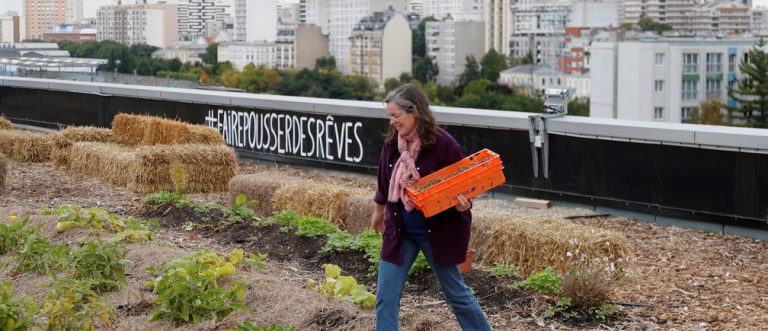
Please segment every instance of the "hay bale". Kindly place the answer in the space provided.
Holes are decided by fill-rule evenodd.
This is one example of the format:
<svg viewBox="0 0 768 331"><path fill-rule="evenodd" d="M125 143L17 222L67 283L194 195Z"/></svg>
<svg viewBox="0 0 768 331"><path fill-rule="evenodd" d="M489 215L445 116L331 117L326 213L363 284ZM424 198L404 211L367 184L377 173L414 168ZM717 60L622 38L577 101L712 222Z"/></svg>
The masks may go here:
<svg viewBox="0 0 768 331"><path fill-rule="evenodd" d="M0 130L11 130L13 129L13 125L11 121L10 121L4 117L0 116Z"/></svg>
<svg viewBox="0 0 768 331"><path fill-rule="evenodd" d="M7 161L4 155L5 154L0 153L0 194L4 193L8 167L7 165Z"/></svg>
<svg viewBox="0 0 768 331"><path fill-rule="evenodd" d="M136 144L149 145L188 144L196 144L225 145L223 138L215 129L200 125L194 125L172 120L157 117L123 114L117 114L113 120L112 127L115 141L125 144L136 145Z"/></svg>
<svg viewBox="0 0 768 331"><path fill-rule="evenodd" d="M349 196L355 194L366 194L361 189L348 187L319 181L303 181L288 183L277 190L272 197L271 202L273 210L292 210L303 215L309 215L321 218L329 221L341 227L345 227L344 223L343 212L344 200Z"/></svg>
<svg viewBox="0 0 768 331"><path fill-rule="evenodd" d="M127 187L128 183L132 181L135 167L135 149L125 146L112 143L90 142L74 142L67 148L68 152L68 159L66 163L66 168L72 171L98 178L116 186Z"/></svg>
<svg viewBox="0 0 768 331"><path fill-rule="evenodd" d="M509 213L497 208L487 208L481 201L475 200L473 202L472 215L472 226L469 245L474 251L475 260L482 260L486 253L489 242L490 232L493 225L505 218L509 217Z"/></svg>
<svg viewBox="0 0 768 331"><path fill-rule="evenodd" d="M131 171L131 180L128 184L128 189L138 193L147 193L175 189L171 177L169 169L173 158L178 158L186 171L187 177L187 186L181 193L207 193L227 191L229 180L239 172L235 153L233 149L223 145L185 144L183 145L167 145L145 146L138 147L135 152L135 162Z"/></svg>
<svg viewBox="0 0 768 331"><path fill-rule="evenodd" d="M347 231L353 234L357 234L370 227L372 214L375 207L375 203L373 199L374 194L370 191L369 194L356 194L348 196L344 201L342 212L344 222L344 226Z"/></svg>
<svg viewBox="0 0 768 331"><path fill-rule="evenodd" d="M4 153L9 159L19 162L42 162L50 160L52 145L49 136L45 134L27 131L11 130L0 130L0 153Z"/></svg>
<svg viewBox="0 0 768 331"><path fill-rule="evenodd" d="M577 224L561 219L538 219L522 217L509 216L497 220L489 230L487 247L483 259L489 262L496 262L517 265L523 274L529 274L550 266L560 272L565 272L575 263L596 265L595 263L603 264L612 263L617 271L616 275L621 275L629 253L626 238L615 232ZM579 262L583 256L584 262Z"/></svg>
<svg viewBox="0 0 768 331"><path fill-rule="evenodd" d="M107 142L112 141L112 131L109 129L88 126L82 127L69 127L56 134L51 137L52 143L52 154L51 158L55 167L64 169L68 168L69 160L69 156L71 152L70 148L73 142Z"/></svg>
<svg viewBox="0 0 768 331"><path fill-rule="evenodd" d="M229 183L229 203L233 204L238 195L243 194L250 200L255 200L256 204L249 206L255 211L258 216L267 216L271 215L273 211L271 201L275 192L288 183L296 180L286 176L281 172L262 172L262 173L242 175L238 175L232 178Z"/></svg>

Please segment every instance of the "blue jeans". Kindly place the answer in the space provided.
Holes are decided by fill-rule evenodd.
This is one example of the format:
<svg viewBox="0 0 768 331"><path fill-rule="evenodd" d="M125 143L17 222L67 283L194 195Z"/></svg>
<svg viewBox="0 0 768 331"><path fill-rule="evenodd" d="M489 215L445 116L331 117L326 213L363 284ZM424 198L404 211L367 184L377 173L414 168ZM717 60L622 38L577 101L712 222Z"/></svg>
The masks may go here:
<svg viewBox="0 0 768 331"><path fill-rule="evenodd" d="M414 239L404 236L403 241L403 264L399 265L381 260L378 276L376 304L376 330L381 331L399 330L399 319L400 301L408 276L408 272L421 249L439 281L442 290L460 325L463 330L490 330L490 327L471 289L465 284L457 266L439 266L434 263L429 240Z"/></svg>

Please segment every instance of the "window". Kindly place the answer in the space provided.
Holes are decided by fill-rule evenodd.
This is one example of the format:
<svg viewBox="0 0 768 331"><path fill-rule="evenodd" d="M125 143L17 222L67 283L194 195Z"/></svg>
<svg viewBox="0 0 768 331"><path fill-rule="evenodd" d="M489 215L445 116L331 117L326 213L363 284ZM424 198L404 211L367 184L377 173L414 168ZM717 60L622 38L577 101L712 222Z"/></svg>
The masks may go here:
<svg viewBox="0 0 768 331"><path fill-rule="evenodd" d="M708 79L707 81L706 79L706 97L709 98L713 98L720 99L721 95L721 82L723 81L717 80L712 80Z"/></svg>
<svg viewBox="0 0 768 331"><path fill-rule="evenodd" d="M736 61L736 55L735 53L731 53L728 57L728 63L729 69L728 69L730 73L734 73L735 69Z"/></svg>
<svg viewBox="0 0 768 331"><path fill-rule="evenodd" d="M656 53L655 56L655 64L658 66L664 65L664 53Z"/></svg>
<svg viewBox="0 0 768 331"><path fill-rule="evenodd" d="M707 65L707 74L715 74L722 73L722 53L706 53Z"/></svg>
<svg viewBox="0 0 768 331"><path fill-rule="evenodd" d="M655 80L654 89L655 92L660 93L664 91L664 80Z"/></svg>
<svg viewBox="0 0 768 331"><path fill-rule="evenodd" d="M654 110L654 119L663 119L663 107L655 107Z"/></svg>
<svg viewBox="0 0 768 331"><path fill-rule="evenodd" d="M684 123L690 123L692 120L693 112L697 110L699 108L695 107L683 107L681 110L681 122Z"/></svg>
<svg viewBox="0 0 768 331"><path fill-rule="evenodd" d="M698 81L696 80L684 80L682 83L682 99L685 100L696 100L698 97Z"/></svg>
<svg viewBox="0 0 768 331"><path fill-rule="evenodd" d="M683 53L683 74L685 74L694 73L692 74L698 73L698 54L692 53Z"/></svg>

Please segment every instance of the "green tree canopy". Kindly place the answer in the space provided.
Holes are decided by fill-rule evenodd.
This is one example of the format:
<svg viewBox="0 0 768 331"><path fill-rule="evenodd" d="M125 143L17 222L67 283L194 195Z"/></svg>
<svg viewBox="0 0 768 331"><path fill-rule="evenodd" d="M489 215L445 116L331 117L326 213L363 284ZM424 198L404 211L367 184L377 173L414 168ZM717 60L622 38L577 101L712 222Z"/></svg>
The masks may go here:
<svg viewBox="0 0 768 331"><path fill-rule="evenodd" d="M430 81L434 81L439 73L439 68L437 64L433 60L430 56L426 56L418 60L417 60L413 68L413 74L415 79L425 84Z"/></svg>
<svg viewBox="0 0 768 331"><path fill-rule="evenodd" d="M433 16L429 16L422 19L417 28L418 29L412 30L412 53L413 61L423 58L426 54L426 41L425 36L426 22L437 21Z"/></svg>
<svg viewBox="0 0 768 331"><path fill-rule="evenodd" d="M766 40L761 37L747 54L747 59L742 59L739 65L739 68L743 76L738 82L736 88L729 92L729 97L738 102L738 107L728 107L729 110L739 111L749 127L750 126L764 128L768 128L768 54L763 50L766 45Z"/></svg>
<svg viewBox="0 0 768 331"><path fill-rule="evenodd" d="M204 64L215 65L218 63L218 48L219 44L217 43L212 43L207 46L206 51L206 52L201 54L200 57Z"/></svg>
<svg viewBox="0 0 768 331"><path fill-rule="evenodd" d="M480 68L478 63L473 55L466 56L466 62L464 70L458 78L459 85L467 85L472 81L476 80L480 78Z"/></svg>
<svg viewBox="0 0 768 331"><path fill-rule="evenodd" d="M651 19L644 16L638 21L638 25L642 31L653 31L657 33L657 34L661 34L663 31L667 31L672 30L672 25L656 22Z"/></svg>
<svg viewBox="0 0 768 331"><path fill-rule="evenodd" d="M693 110L692 115L691 123L699 124L718 125L728 125L727 117L720 110L724 107L719 100L715 98L710 98L700 103L700 107Z"/></svg>
<svg viewBox="0 0 768 331"><path fill-rule="evenodd" d="M486 79L492 82L496 82L499 77L499 73L503 70L507 69L507 59L502 54L498 53L495 49L491 48L483 57L480 64L481 68L480 74L483 79Z"/></svg>

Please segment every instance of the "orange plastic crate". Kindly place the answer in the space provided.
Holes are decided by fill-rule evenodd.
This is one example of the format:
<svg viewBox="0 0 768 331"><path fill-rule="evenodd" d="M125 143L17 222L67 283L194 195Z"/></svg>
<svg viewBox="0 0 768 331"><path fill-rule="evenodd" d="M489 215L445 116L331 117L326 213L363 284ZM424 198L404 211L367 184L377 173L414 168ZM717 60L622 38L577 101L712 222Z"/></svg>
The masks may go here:
<svg viewBox="0 0 768 331"><path fill-rule="evenodd" d="M406 193L427 218L448 209L458 204L457 196L461 194L468 199L472 198L478 195L504 183L503 167L499 155L487 149L484 149L457 162L418 180L411 186L406 188Z"/></svg>

